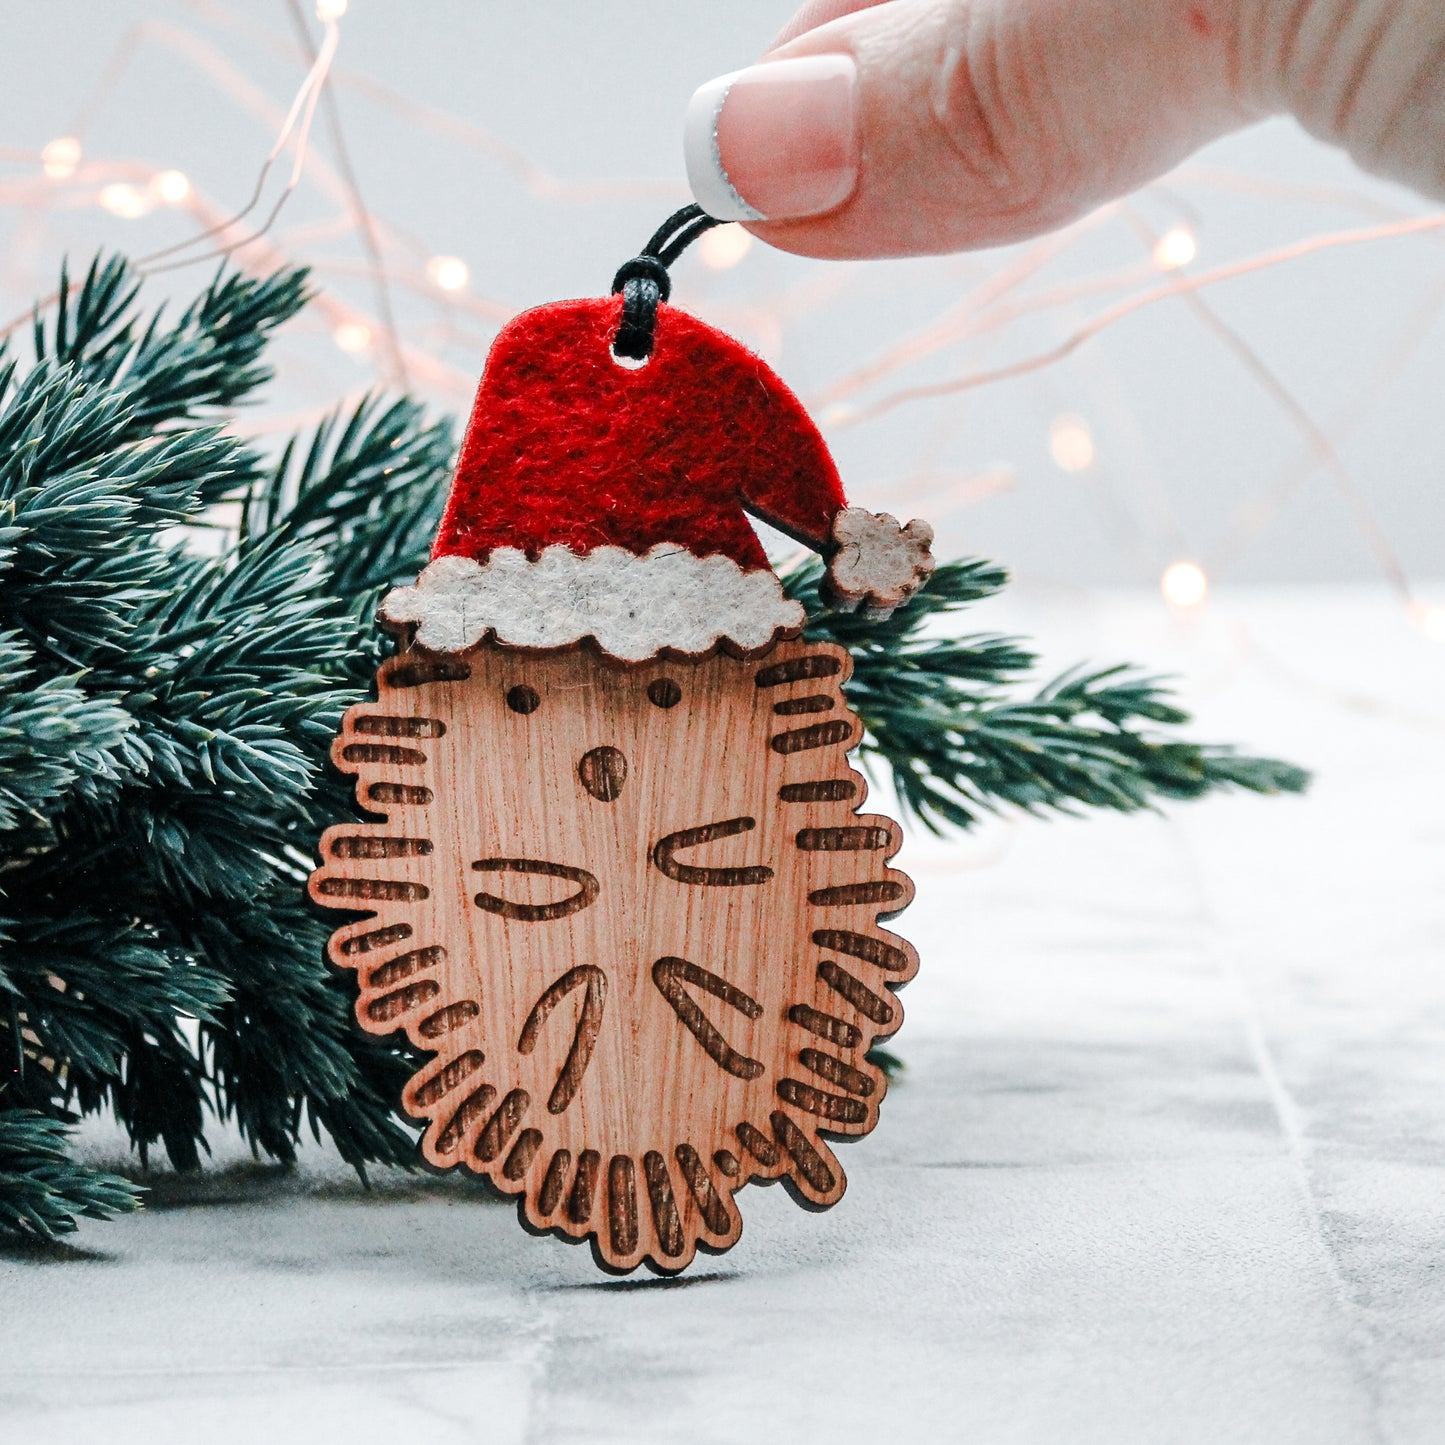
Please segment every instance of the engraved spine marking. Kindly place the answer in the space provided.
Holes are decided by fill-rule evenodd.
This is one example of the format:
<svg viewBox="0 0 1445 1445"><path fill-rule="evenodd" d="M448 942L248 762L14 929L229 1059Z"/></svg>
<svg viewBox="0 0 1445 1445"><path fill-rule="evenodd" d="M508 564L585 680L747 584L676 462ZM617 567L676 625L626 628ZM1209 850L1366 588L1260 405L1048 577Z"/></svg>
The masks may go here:
<svg viewBox="0 0 1445 1445"><path fill-rule="evenodd" d="M373 1022L388 1023L420 1007L440 993L440 985L432 980L421 980L372 1001L367 1008L367 1015Z"/></svg>
<svg viewBox="0 0 1445 1445"><path fill-rule="evenodd" d="M559 1149L553 1155L548 1166L539 1195L538 1207L542 1215L549 1216L555 1213L561 1201L571 1163L571 1153L566 1149Z"/></svg>
<svg viewBox="0 0 1445 1445"><path fill-rule="evenodd" d="M678 863L674 857L677 852L752 830L757 825L752 817L739 817L676 832L660 839L653 849L653 863L667 877L683 884L707 886L748 886L767 882L774 876L773 869L764 866L706 867Z"/></svg>
<svg viewBox="0 0 1445 1445"><path fill-rule="evenodd" d="M628 1256L636 1250L638 1235L637 1197L634 1161L626 1155L616 1155L610 1162L608 1173L608 1205L610 1234L613 1251L620 1256Z"/></svg>
<svg viewBox="0 0 1445 1445"><path fill-rule="evenodd" d="M387 685L397 688L412 688L435 682L464 681L471 677L471 668L467 663L454 659L436 659L395 665L383 674Z"/></svg>
<svg viewBox="0 0 1445 1445"><path fill-rule="evenodd" d="M350 743L342 747L341 755L343 760L350 763L395 766L420 766L427 762L427 756L418 750L387 744Z"/></svg>
<svg viewBox="0 0 1445 1445"><path fill-rule="evenodd" d="M396 737L425 738L439 738L445 734L446 726L441 720L432 718L361 714L352 720L351 727L354 732L362 734Z"/></svg>
<svg viewBox="0 0 1445 1445"><path fill-rule="evenodd" d="M778 1141L793 1160L802 1178L819 1193L826 1193L832 1190L836 1182L833 1172L795 1123L784 1112L776 1111L769 1117Z"/></svg>
<svg viewBox="0 0 1445 1445"><path fill-rule="evenodd" d="M498 1157L516 1130L530 1104L530 1096L523 1090L513 1089L505 1096L477 1138L473 1151L476 1157L483 1162L490 1162Z"/></svg>
<svg viewBox="0 0 1445 1445"><path fill-rule="evenodd" d="M790 1020L817 1036L845 1048L855 1048L861 1040L861 1033L854 1025L804 1004L791 1006L788 1012Z"/></svg>
<svg viewBox="0 0 1445 1445"><path fill-rule="evenodd" d="M409 806L425 806L431 804L434 798L432 790L426 786L385 782L373 782L367 787L366 794L368 800L372 803Z"/></svg>
<svg viewBox="0 0 1445 1445"><path fill-rule="evenodd" d="M433 845L428 839L359 835L345 835L332 839L329 851L334 858L378 860L431 855Z"/></svg>
<svg viewBox="0 0 1445 1445"><path fill-rule="evenodd" d="M849 826L829 828L807 828L800 830L796 836L796 846L803 851L869 851L887 849L892 841L892 834L887 828L873 826Z"/></svg>
<svg viewBox="0 0 1445 1445"><path fill-rule="evenodd" d="M892 1021L893 1009L889 1002L865 986L853 975L832 960L822 960L818 966L818 976L831 988L848 1002L858 1012L879 1025L886 1025Z"/></svg>
<svg viewBox="0 0 1445 1445"><path fill-rule="evenodd" d="M437 1139L436 1151L440 1153L451 1153L457 1149L466 1133L483 1118L496 1093L493 1087L484 1084L465 1099L455 1112Z"/></svg>
<svg viewBox="0 0 1445 1445"><path fill-rule="evenodd" d="M857 1124L867 1120L867 1107L860 1101L850 1097L830 1094L790 1078L783 1078L776 1083L776 1092L783 1101L829 1122Z"/></svg>
<svg viewBox="0 0 1445 1445"><path fill-rule="evenodd" d="M821 907L839 907L896 902L906 896L906 890L901 883L885 880L871 880L812 890L809 895L809 903Z"/></svg>
<svg viewBox="0 0 1445 1445"><path fill-rule="evenodd" d="M543 1140L542 1132L534 1128L527 1128L519 1135L503 1166L503 1176L511 1181L516 1181L525 1175Z"/></svg>
<svg viewBox="0 0 1445 1445"><path fill-rule="evenodd" d="M764 1065L732 1048L688 992L686 986L690 984L717 998L750 1019L757 1019L762 1013L762 1007L746 993L700 966L679 958L662 958L653 966L654 983L681 1020L714 1062L728 1073L745 1080L756 1078L764 1071Z"/></svg>
<svg viewBox="0 0 1445 1445"><path fill-rule="evenodd" d="M858 791L857 784L852 779L832 779L781 785L778 795L782 802L800 802L845 801L853 799Z"/></svg>
<svg viewBox="0 0 1445 1445"><path fill-rule="evenodd" d="M903 950L878 938L847 930L821 929L812 933L813 942L823 948L857 958L889 971L900 972L907 970L909 959Z"/></svg>
<svg viewBox="0 0 1445 1445"><path fill-rule="evenodd" d="M774 751L786 755L840 743L850 738L853 731L853 725L843 718L788 731L774 736L770 744Z"/></svg>
<svg viewBox="0 0 1445 1445"><path fill-rule="evenodd" d="M595 1150L589 1149L582 1151L578 1159L577 1171L568 1202L568 1216L574 1224L585 1224L591 1217L593 1198L598 1175L601 1155Z"/></svg>
<svg viewBox="0 0 1445 1445"><path fill-rule="evenodd" d="M697 1151L692 1145L684 1143L675 1148L675 1157L707 1227L715 1236L728 1233L730 1221L726 1207L714 1187L705 1165Z"/></svg>
<svg viewBox="0 0 1445 1445"><path fill-rule="evenodd" d="M449 1005L421 1022L418 1026L418 1033L429 1040L441 1037L476 1017L480 1011L480 1006L476 1002L469 1000L462 1000Z"/></svg>
<svg viewBox="0 0 1445 1445"><path fill-rule="evenodd" d="M866 1098L875 1092L875 1082L870 1076L832 1055L813 1048L804 1048L799 1055L799 1062L807 1069L820 1077L852 1094Z"/></svg>
<svg viewBox="0 0 1445 1445"><path fill-rule="evenodd" d="M684 1240L668 1167L662 1155L656 1151L650 1151L644 1155L643 1164L656 1232L662 1252L670 1258L682 1253Z"/></svg>
<svg viewBox="0 0 1445 1445"><path fill-rule="evenodd" d="M447 1062L437 1073L416 1089L414 1099L417 1106L424 1108L433 1106L481 1068L484 1061L484 1055L479 1050L467 1050Z"/></svg>
<svg viewBox="0 0 1445 1445"><path fill-rule="evenodd" d="M427 968L434 966L445 958L445 950L438 945L400 954L371 968L367 978L367 987L372 988L385 988Z"/></svg>
<svg viewBox="0 0 1445 1445"><path fill-rule="evenodd" d="M797 681L837 675L841 670L841 663L837 658L824 654L810 654L769 665L759 670L754 681L760 689Z"/></svg>
<svg viewBox="0 0 1445 1445"><path fill-rule="evenodd" d="M321 880L315 887L315 891L324 896L362 899L380 901L421 901L429 896L429 889L421 883L393 880L339 877L329 877Z"/></svg>
<svg viewBox="0 0 1445 1445"><path fill-rule="evenodd" d="M764 1133L749 1122L745 1121L736 1126L735 1132L744 1149L767 1167L773 1167L778 1164L781 1156L773 1142Z"/></svg>
<svg viewBox="0 0 1445 1445"><path fill-rule="evenodd" d="M773 706L773 712L780 716L792 716L831 711L835 705L834 698L820 694L782 700Z"/></svg>
<svg viewBox="0 0 1445 1445"><path fill-rule="evenodd" d="M348 956L384 948L411 937L413 930L410 924L398 923L349 938L341 944L339 952Z"/></svg>

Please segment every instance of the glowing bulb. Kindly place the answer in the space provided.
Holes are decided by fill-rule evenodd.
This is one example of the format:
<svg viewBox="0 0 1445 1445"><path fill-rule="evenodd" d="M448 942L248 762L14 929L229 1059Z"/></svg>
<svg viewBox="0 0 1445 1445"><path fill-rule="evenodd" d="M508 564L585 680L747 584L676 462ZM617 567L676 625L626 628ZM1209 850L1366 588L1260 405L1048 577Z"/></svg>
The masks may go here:
<svg viewBox="0 0 1445 1445"><path fill-rule="evenodd" d="M430 259L427 264L427 275L434 285L445 291L458 291L466 287L469 280L469 269L465 262L459 258L448 256L438 256Z"/></svg>
<svg viewBox="0 0 1445 1445"><path fill-rule="evenodd" d="M1445 643L1445 606L1415 603L1411 608L1411 619L1431 641Z"/></svg>
<svg viewBox="0 0 1445 1445"><path fill-rule="evenodd" d="M734 223L710 229L701 238L698 244L698 253L704 265L711 269L718 270L730 269L743 260L751 248L753 239L749 232Z"/></svg>
<svg viewBox="0 0 1445 1445"><path fill-rule="evenodd" d="M1184 226L1169 229L1154 245L1152 254L1155 265L1161 270L1179 269L1194 260L1197 254L1197 243L1191 231Z"/></svg>
<svg viewBox="0 0 1445 1445"><path fill-rule="evenodd" d="M370 346L372 339L371 327L359 322L346 322L338 325L333 332L333 340L340 350L349 354L356 354L364 351Z"/></svg>
<svg viewBox="0 0 1445 1445"><path fill-rule="evenodd" d="M82 152L80 141L73 137L62 137L51 141L41 150L41 158L44 174L53 179L66 179L73 175L78 166Z"/></svg>
<svg viewBox="0 0 1445 1445"><path fill-rule="evenodd" d="M348 0L316 0L315 12L319 20L323 22L329 22L339 20L346 12L348 8Z"/></svg>
<svg viewBox="0 0 1445 1445"><path fill-rule="evenodd" d="M1161 590L1171 606L1184 609L1196 608L1205 600L1208 590L1208 577L1198 564L1188 561L1179 561L1169 566L1161 576Z"/></svg>
<svg viewBox="0 0 1445 1445"><path fill-rule="evenodd" d="M1056 465L1066 472L1078 472L1087 469L1095 458L1095 448L1090 428L1085 418L1072 414L1066 414L1055 418L1050 427L1049 448Z"/></svg>
<svg viewBox="0 0 1445 1445"><path fill-rule="evenodd" d="M164 203L175 205L184 202L190 194L191 190L190 182L184 173L178 170L167 170L154 177L149 185L153 194Z"/></svg>
<svg viewBox="0 0 1445 1445"><path fill-rule="evenodd" d="M102 208L123 219L136 219L148 213L151 208L151 201L144 191L128 183L114 183L103 187L97 199Z"/></svg>

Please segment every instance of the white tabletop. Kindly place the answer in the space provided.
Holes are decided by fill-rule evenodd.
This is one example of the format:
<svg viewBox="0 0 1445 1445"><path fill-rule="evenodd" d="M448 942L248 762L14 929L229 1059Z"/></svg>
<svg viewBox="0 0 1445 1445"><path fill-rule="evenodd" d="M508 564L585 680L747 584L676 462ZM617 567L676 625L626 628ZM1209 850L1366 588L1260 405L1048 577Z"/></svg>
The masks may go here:
<svg viewBox="0 0 1445 1445"><path fill-rule="evenodd" d="M386 1176L367 1194L321 1149L293 1176L223 1157L203 1180L162 1178L144 1215L82 1227L73 1251L0 1251L0 1437L58 1445L337 1441L514 1442L959 1441L1070 1445L1319 1445L1440 1441L1445 1418L1445 654L1373 590L1240 592L1181 624L1151 599L1033 596L1026 591L979 620L1044 636L1060 659L1132 655L1188 675L1203 737L1231 737L1320 769L1308 800L1232 798L1131 819L992 823L958 844L913 838L903 857L920 897L899 923L924 956L895 1048L907 1063L872 1138L842 1148L851 1186L831 1213L804 1214L777 1188L744 1191L742 1243L674 1282L601 1277L585 1251L522 1234L510 1208L459 1182ZM104 1159L114 1140L97 1126L86 1147Z"/></svg>

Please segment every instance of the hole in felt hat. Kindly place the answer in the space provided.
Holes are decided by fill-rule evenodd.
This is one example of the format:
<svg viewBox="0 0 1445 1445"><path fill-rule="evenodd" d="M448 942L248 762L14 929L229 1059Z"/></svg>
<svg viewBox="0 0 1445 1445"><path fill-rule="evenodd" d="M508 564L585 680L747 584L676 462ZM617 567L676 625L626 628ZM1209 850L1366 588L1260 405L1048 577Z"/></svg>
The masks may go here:
<svg viewBox="0 0 1445 1445"><path fill-rule="evenodd" d="M610 348L609 353L614 363L626 369L637 370L647 366L651 357L630 357L621 355Z"/></svg>

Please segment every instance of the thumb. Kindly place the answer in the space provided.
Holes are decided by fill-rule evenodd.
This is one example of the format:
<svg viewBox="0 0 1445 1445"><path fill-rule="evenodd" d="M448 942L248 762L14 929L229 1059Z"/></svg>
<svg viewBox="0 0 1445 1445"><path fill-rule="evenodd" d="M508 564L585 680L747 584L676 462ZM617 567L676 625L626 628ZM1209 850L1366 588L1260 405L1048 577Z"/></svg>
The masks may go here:
<svg viewBox="0 0 1445 1445"><path fill-rule="evenodd" d="M1016 241L1058 226L1166 171L1196 147L1262 114L1239 100L1233 74L1233 0L894 0L847 13L789 40L758 65L702 86L689 105L685 154L693 190L705 210L721 219L749 221L762 238L788 251L831 257L929 254Z"/></svg>

